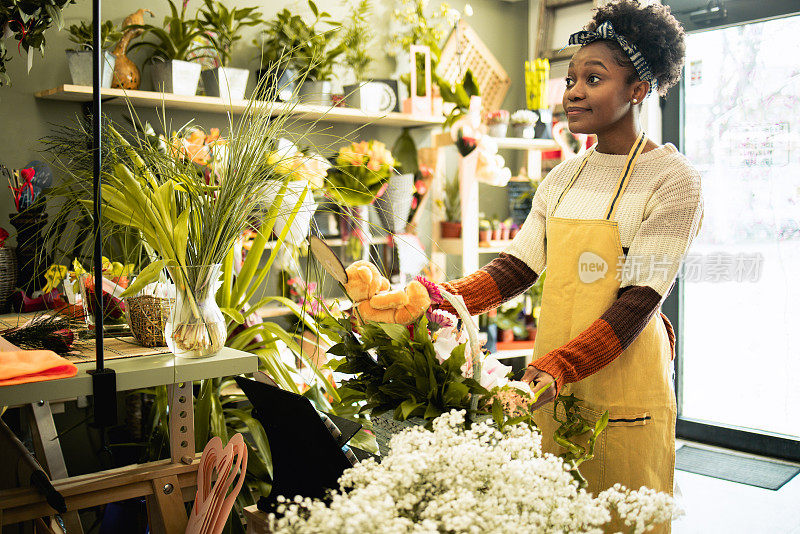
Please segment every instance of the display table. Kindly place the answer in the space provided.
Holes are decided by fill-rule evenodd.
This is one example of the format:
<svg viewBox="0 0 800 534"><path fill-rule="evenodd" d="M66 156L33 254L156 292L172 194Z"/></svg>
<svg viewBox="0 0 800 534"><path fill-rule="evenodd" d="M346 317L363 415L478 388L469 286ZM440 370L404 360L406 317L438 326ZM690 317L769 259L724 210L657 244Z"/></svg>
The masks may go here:
<svg viewBox="0 0 800 534"><path fill-rule="evenodd" d="M171 459L68 478L50 407L50 401L66 400L92 395L92 377L87 372L95 368L95 362L76 363L78 374L70 378L0 387L0 406L24 406L29 411L37 459L48 471L55 487L65 497L69 513L64 518L69 532L82 532L76 510L139 496L147 497L151 533L182 534L187 526L183 501L193 496L199 457L194 450L194 433L192 384L195 380L250 373L257 370L258 360L255 355L225 347L218 355L201 359L176 358L170 353L111 360L105 366L115 370L117 392L167 385L170 408L170 445ZM0 527L49 515L53 513L40 494L30 488L0 489Z"/></svg>
<svg viewBox="0 0 800 534"><path fill-rule="evenodd" d="M258 509L256 505L252 505L244 508L244 512L246 523L246 534L267 534L271 531L268 526L268 519L266 513Z"/></svg>
<svg viewBox="0 0 800 534"><path fill-rule="evenodd" d="M230 348L224 348L220 353L212 357L200 359L176 358L170 353L113 360L106 361L106 367L116 370L117 391L123 391L216 377L227 376L254 372L257 368L257 356ZM75 398L92 395L92 378L87 371L95 369L95 362L76 363L79 372L74 377L55 380L7 386L0 386L0 406L16 406L44 401L50 401Z"/></svg>

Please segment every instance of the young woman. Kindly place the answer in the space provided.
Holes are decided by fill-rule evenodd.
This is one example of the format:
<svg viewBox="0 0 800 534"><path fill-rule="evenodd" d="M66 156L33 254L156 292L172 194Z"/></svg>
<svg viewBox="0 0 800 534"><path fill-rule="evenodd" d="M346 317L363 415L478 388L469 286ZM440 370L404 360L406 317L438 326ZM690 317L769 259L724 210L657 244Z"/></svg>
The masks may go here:
<svg viewBox="0 0 800 534"><path fill-rule="evenodd" d="M443 285L447 290L462 295L471 313L480 314L527 290L547 268L534 357L523 378L538 390L548 387L539 419L545 451L560 452L552 440L554 425L551 402L557 393L572 394L581 399L585 415L596 418L608 409L610 416L608 427L596 444L595 459L580 466L594 493L618 483L637 489L642 485L672 493L676 407L672 381L674 334L660 307L675 280L680 264L701 224L702 204L699 174L672 144L658 145L644 135L639 122L643 102L654 91L663 96L679 79L684 57L684 31L666 6L621 0L600 7L585 30L572 35L569 43L582 45L570 62L563 102L571 132L597 135L597 144L584 155L561 163L547 175L536 192L531 213L507 251L478 272Z"/></svg>

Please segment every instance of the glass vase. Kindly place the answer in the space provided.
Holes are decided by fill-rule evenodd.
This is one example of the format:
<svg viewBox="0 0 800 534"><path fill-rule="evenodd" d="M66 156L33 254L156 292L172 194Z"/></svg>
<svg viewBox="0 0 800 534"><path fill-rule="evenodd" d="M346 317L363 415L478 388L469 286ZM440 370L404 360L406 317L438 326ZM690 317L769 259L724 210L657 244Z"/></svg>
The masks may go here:
<svg viewBox="0 0 800 534"><path fill-rule="evenodd" d="M190 358L203 358L215 355L224 347L227 335L226 321L215 299L216 292L220 284L221 264L196 266L176 266L166 267L175 285L175 304L166 323L164 335L168 347L176 356Z"/></svg>

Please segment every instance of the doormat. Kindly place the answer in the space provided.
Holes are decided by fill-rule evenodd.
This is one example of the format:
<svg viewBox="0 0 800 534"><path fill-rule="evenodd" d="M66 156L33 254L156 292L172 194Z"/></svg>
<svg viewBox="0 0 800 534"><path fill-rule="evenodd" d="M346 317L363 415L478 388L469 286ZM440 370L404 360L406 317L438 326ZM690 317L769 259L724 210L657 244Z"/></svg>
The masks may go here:
<svg viewBox="0 0 800 534"><path fill-rule="evenodd" d="M800 472L800 467L767 460L751 458L684 445L676 451L676 469L688 472L771 490L778 490Z"/></svg>

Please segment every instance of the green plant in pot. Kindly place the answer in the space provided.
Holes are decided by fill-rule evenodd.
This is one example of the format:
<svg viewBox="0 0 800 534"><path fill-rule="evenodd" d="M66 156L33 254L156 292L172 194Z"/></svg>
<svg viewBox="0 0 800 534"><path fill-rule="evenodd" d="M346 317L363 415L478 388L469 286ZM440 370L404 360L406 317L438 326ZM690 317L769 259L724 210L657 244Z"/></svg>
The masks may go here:
<svg viewBox="0 0 800 534"><path fill-rule="evenodd" d="M445 181L444 188L444 196L441 203L444 211L444 219L440 224L442 238L461 238L461 210L460 185L457 177Z"/></svg>
<svg viewBox="0 0 800 534"><path fill-rule="evenodd" d="M142 40L130 46L129 51L142 47L148 48L151 54L148 60L152 67L153 83L156 90L175 94L192 96L196 93L202 67L196 60L212 57L213 45L203 44L206 34L199 19L187 17L185 2L180 11L172 0L167 0L170 7L170 14L165 17L162 27L150 24L132 25L127 28L143 30L143 38L153 36L156 41Z"/></svg>
<svg viewBox="0 0 800 534"><path fill-rule="evenodd" d="M500 331L500 341L507 342L513 341L515 337L522 339L527 339L528 335L525 321L523 315L524 301L519 301L518 304L508 303L498 309L497 315L494 319L494 321Z"/></svg>
<svg viewBox="0 0 800 534"><path fill-rule="evenodd" d="M76 49L66 49L66 56L73 84L87 86L92 85L92 63L93 29L91 23L82 21L77 25L70 25L69 30L69 40L76 45ZM101 27L101 45L104 60L101 79L101 86L106 89L111 87L116 58L109 50L121 39L122 33L111 20L106 20Z"/></svg>
<svg viewBox="0 0 800 534"><path fill-rule="evenodd" d="M217 0L205 0L205 5L199 12L201 24L206 31L206 35L214 47L218 56L219 66L202 72L203 83L207 95L211 96L222 97L229 101L243 99L249 75L249 70L245 69L230 67L231 53L234 43L242 38L240 34L242 28L255 26L262 23L261 13L254 7L228 9L223 3Z"/></svg>
<svg viewBox="0 0 800 534"><path fill-rule="evenodd" d="M394 88L388 82L377 80L369 80L366 75L370 65L374 60L373 43L375 35L371 0L358 0L356 4L351 7L350 15L343 24L341 31L342 35L341 41L345 48L342 62L352 74L354 83L343 86L347 106L360 109L368 113L385 113L396 109L397 101L397 96ZM345 0L345 6L349 3Z"/></svg>
<svg viewBox="0 0 800 534"><path fill-rule="evenodd" d="M491 238L492 230L491 222L487 219L481 219L479 222L479 232L478 230L479 238L479 243L486 244L482 246L489 246L488 243Z"/></svg>
<svg viewBox="0 0 800 534"><path fill-rule="evenodd" d="M341 42L334 46L330 46L340 30L340 23L332 20L327 12L319 13L315 4L309 0L309 5L315 17L315 21L300 34L307 38L300 41L299 46L294 54L294 62L298 71L306 75L299 89L299 97L301 102L313 105L330 106L332 93L331 80L334 66L338 57L345 51L345 45ZM316 26L321 23L328 25L327 29L318 31Z"/></svg>
<svg viewBox="0 0 800 534"><path fill-rule="evenodd" d="M11 84L6 65L12 57L8 50L24 50L28 55L28 73L32 69L33 61L32 50L38 50L44 56L46 42L45 31L52 26L56 26L59 31L64 25L62 12L68 5L75 4L75 0L4 0L0 5L0 87ZM7 49L6 47L7 37L12 37L15 42Z"/></svg>
<svg viewBox="0 0 800 534"><path fill-rule="evenodd" d="M266 88L273 86L272 92L283 100L287 100L299 95L303 102L309 104L330 105L330 79L335 61L345 50L342 42L335 46L330 46L340 27L340 23L332 19L328 12L320 12L316 4L309 0L308 5L314 19L309 25L301 15L295 14L286 8L276 14L274 18L268 21L258 40L253 43L259 48L261 67L258 78L267 78L268 83L262 85ZM295 90L299 84L300 90Z"/></svg>

